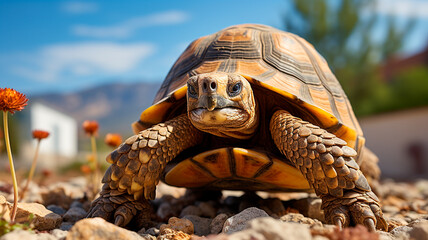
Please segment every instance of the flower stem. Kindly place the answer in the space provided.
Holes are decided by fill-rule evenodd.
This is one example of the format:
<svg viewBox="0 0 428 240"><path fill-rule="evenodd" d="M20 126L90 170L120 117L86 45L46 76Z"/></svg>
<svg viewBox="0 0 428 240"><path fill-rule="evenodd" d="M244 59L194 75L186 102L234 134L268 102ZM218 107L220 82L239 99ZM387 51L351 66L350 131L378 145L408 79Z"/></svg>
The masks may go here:
<svg viewBox="0 0 428 240"><path fill-rule="evenodd" d="M12 176L13 181L14 197L14 201L12 210L11 215L11 222L14 222L16 215L17 210L18 194L18 187L15 172L10 144L8 126L8 121L7 112L3 110L4 135L5 133L5 142L8 155L10 167L10 171Z"/></svg>
<svg viewBox="0 0 428 240"><path fill-rule="evenodd" d="M20 199L23 200L25 196L26 191L28 190L29 184L31 181L35 171L38 155L40 143L41 140L39 139L37 139L37 144L35 153L32 164L28 177L26 184L21 193L21 195Z"/></svg>
<svg viewBox="0 0 428 240"><path fill-rule="evenodd" d="M95 196L98 190L98 174L99 170L97 154L96 141L94 134L92 134L91 137L91 142L93 158L94 166L93 183L93 190L94 196Z"/></svg>

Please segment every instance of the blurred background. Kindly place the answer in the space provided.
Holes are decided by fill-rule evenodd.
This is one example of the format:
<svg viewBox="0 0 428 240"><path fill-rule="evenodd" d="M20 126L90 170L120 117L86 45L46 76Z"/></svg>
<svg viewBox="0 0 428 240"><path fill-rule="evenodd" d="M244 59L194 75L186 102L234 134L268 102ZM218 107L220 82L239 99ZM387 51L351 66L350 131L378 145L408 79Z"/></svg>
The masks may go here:
<svg viewBox="0 0 428 240"><path fill-rule="evenodd" d="M21 166L30 165L36 141L31 139L31 129L48 130L52 135L41 144L40 169L72 168L85 160L85 154L90 151L89 138L84 135L81 125L84 120L97 120L100 125L98 145L101 150L100 158L104 159L110 149L103 142L105 134L111 132L120 133L125 139L132 134L130 124L138 118L141 111L150 105L163 79L174 62L192 40L213 33L231 25L246 23L264 24L295 33L308 40L326 59L348 96L365 133L367 144L379 157L383 176L400 179L428 178L428 0L378 0L374 1L354 0L259 0L175 1L171 0L148 1L14 1L0 0L0 87L9 87L25 93L30 100L27 108L11 117L12 147ZM0 129L0 166L4 169L8 167L3 137Z"/></svg>

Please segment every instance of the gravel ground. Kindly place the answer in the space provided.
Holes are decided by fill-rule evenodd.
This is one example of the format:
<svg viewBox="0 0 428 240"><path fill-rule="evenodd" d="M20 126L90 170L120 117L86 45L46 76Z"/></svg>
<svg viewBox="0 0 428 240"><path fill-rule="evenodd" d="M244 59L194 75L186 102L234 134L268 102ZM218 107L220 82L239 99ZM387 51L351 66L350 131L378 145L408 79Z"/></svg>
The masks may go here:
<svg viewBox="0 0 428 240"><path fill-rule="evenodd" d="M26 240L39 239L179 239L333 239L428 239L428 180L420 180L409 183L384 180L379 187L383 212L389 224L388 232L368 233L365 228L360 226L347 228L341 231L331 225L325 224L323 213L320 209L321 201L312 193L248 193L228 191L218 192L199 192L170 187L164 184L158 186L157 199L152 202L153 208L152 221L147 228L128 230L114 226L100 219L84 219L90 205L86 192L86 178L78 177L65 182L60 182L45 186L31 185L25 202L42 204L38 205L21 203L19 215L33 213L36 217L34 224L37 230L29 231L16 230L1 237L0 240L25 238ZM11 185L0 181L0 194L12 203ZM0 196L0 212L7 204Z"/></svg>

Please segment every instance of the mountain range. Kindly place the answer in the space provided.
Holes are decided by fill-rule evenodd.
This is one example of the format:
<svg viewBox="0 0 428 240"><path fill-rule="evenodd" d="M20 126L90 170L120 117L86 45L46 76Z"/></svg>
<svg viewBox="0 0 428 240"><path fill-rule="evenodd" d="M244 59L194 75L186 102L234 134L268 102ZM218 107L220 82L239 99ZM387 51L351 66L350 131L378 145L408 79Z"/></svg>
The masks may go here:
<svg viewBox="0 0 428 240"><path fill-rule="evenodd" d="M132 134L131 124L138 119L142 111L151 105L161 83L150 83L138 82L136 83L113 83L90 88L76 92L61 94L60 93L39 95L30 97L32 102L38 102L57 110L72 117L77 121L79 125L86 120L95 120L99 122L101 134L117 132L124 136L128 136Z"/></svg>

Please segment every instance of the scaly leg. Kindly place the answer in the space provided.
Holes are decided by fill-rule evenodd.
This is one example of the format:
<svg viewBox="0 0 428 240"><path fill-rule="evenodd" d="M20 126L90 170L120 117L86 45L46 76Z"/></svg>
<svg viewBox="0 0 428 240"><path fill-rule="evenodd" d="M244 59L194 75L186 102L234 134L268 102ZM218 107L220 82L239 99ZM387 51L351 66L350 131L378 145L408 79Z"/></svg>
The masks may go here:
<svg viewBox="0 0 428 240"><path fill-rule="evenodd" d="M87 217L101 217L109 221L114 220L115 225L125 226L139 213L137 221L147 222L150 218L150 205L148 200L154 200L156 187L166 164L177 156L182 151L199 143L202 139L202 132L196 129L190 122L186 114L184 114L164 123L160 123L133 136L128 139L107 157L107 162L112 163L106 172L102 181L104 185L100 194L100 197L93 201L92 205Z"/></svg>
<svg viewBox="0 0 428 240"><path fill-rule="evenodd" d="M326 131L283 110L280 110L274 113L270 123L270 128L271 134L276 145L283 154L299 168L308 181L322 200L322 208L324 209L327 222L343 227L348 226L351 221L350 216L352 216L354 224L364 224L369 230L373 231L377 228L387 230L387 225L379 205L379 201L375 194L371 191L369 184L354 159L356 155L355 150L347 146L345 141Z"/></svg>

